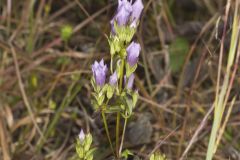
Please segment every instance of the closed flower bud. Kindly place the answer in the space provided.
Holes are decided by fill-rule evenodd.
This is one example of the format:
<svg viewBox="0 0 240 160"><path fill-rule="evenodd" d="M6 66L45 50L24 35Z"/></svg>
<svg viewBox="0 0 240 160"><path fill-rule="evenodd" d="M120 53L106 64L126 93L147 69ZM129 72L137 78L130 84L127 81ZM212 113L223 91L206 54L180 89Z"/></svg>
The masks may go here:
<svg viewBox="0 0 240 160"><path fill-rule="evenodd" d="M141 49L140 44L133 42L127 47L127 61L131 67L135 65L137 63L139 54Z"/></svg>
<svg viewBox="0 0 240 160"><path fill-rule="evenodd" d="M131 74L128 78L128 80L125 74L124 79L124 81L127 89L132 89L133 87L134 79L134 77L135 79L134 74Z"/></svg>
<svg viewBox="0 0 240 160"><path fill-rule="evenodd" d="M111 31L112 35L115 35L116 33L114 26L114 17L110 22L111 27Z"/></svg>
<svg viewBox="0 0 240 160"><path fill-rule="evenodd" d="M85 135L83 131L84 130L81 130L78 137L79 137L80 142L83 143L84 139L85 139Z"/></svg>
<svg viewBox="0 0 240 160"><path fill-rule="evenodd" d="M109 83L111 86L115 86L117 82L118 79L116 71L110 76Z"/></svg>
<svg viewBox="0 0 240 160"><path fill-rule="evenodd" d="M95 81L97 85L102 87L105 83L107 71L107 67L104 63L103 59L98 63L96 60L92 66L92 70Z"/></svg>

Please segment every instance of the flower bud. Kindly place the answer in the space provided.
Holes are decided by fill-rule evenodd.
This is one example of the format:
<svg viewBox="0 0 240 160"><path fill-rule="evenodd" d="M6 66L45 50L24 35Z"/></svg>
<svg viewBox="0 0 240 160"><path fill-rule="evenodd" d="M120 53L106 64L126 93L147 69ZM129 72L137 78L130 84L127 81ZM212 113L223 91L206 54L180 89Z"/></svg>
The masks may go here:
<svg viewBox="0 0 240 160"><path fill-rule="evenodd" d="M78 137L79 137L80 142L83 143L84 139L85 139L85 135L83 130L81 130Z"/></svg>
<svg viewBox="0 0 240 160"><path fill-rule="evenodd" d="M92 66L92 70L95 81L97 85L102 87L105 83L107 71L107 67L104 63L103 59L98 63L96 60Z"/></svg>
<svg viewBox="0 0 240 160"><path fill-rule="evenodd" d="M133 87L134 77L135 79L134 74L131 74L128 78L128 80L125 74L124 79L124 81L127 89L132 89Z"/></svg>
<svg viewBox="0 0 240 160"><path fill-rule="evenodd" d="M115 86L117 82L118 78L117 76L117 72L116 71L110 76L109 83L111 86Z"/></svg>
<svg viewBox="0 0 240 160"><path fill-rule="evenodd" d="M133 42L127 47L127 61L131 67L135 65L137 63L139 54L141 49L140 44Z"/></svg>

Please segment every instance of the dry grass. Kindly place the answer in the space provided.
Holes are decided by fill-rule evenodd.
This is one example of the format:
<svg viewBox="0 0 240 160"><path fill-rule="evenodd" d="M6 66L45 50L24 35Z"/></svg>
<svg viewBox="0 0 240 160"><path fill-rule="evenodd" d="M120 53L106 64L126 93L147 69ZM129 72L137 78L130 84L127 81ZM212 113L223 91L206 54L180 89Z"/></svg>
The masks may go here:
<svg viewBox="0 0 240 160"><path fill-rule="evenodd" d="M7 160L26 160L31 159L40 160L44 159L59 160L69 159L75 154L74 147L75 140L81 128L92 133L94 137L94 145L100 149L96 154L99 159L107 159L111 153L98 113L94 113L90 101L91 88L90 79L91 75L90 66L93 61L102 57L109 61L107 40L105 35L109 33L109 22L116 7L113 1L81 0L68 1L64 0L60 1L52 0L32 1L2 0L0 4L0 159ZM233 57L235 64L228 70L227 61L230 47L233 16L236 9L235 0L229 1L229 10L227 15L225 11L227 2L223 0L202 1L184 0L179 1L175 0L143 0L145 8L136 38L142 45L141 59L136 79L136 85L141 95L133 118L129 121L133 123L138 119L147 115L153 131L150 141L142 144L126 142L126 146L141 158L146 159L152 151L158 150L165 154L169 160L176 159L205 159L213 120L213 108L216 92L220 91L226 71L229 71L230 79L228 95L224 102L226 108L231 107L231 101L235 96L235 102L230 113L223 113L223 117L229 120L223 123L225 129L221 137L214 159L218 160L229 159L240 159L240 147L239 88L240 84L238 56ZM185 40L189 46L184 63L177 72L171 71L170 46L178 36ZM61 28L66 25L73 26L73 34L68 42L64 42L60 36ZM236 39L236 55L239 48L239 35ZM112 116L107 116L111 129ZM223 59L220 64L218 58ZM143 137L146 132L141 132ZM228 17L228 21L224 20Z"/></svg>

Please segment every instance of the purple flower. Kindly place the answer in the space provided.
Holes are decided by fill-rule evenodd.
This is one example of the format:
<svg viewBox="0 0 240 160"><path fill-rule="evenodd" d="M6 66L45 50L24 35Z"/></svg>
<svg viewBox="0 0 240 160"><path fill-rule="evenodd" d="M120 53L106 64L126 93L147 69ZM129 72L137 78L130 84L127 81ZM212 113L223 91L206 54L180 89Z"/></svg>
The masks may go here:
<svg viewBox="0 0 240 160"><path fill-rule="evenodd" d="M111 86L115 86L117 82L118 79L116 71L110 76L109 82Z"/></svg>
<svg viewBox="0 0 240 160"><path fill-rule="evenodd" d="M118 6L117 10L118 12L123 3L123 0L118 0Z"/></svg>
<svg viewBox="0 0 240 160"><path fill-rule="evenodd" d="M134 78L134 74L131 74L128 79L127 84L127 89L132 89L135 76Z"/></svg>
<svg viewBox="0 0 240 160"><path fill-rule="evenodd" d="M130 26L132 27L136 27L137 22L139 19L142 11L144 7L142 1L143 0L136 0L132 6L132 11L131 16L132 22Z"/></svg>
<svg viewBox="0 0 240 160"><path fill-rule="evenodd" d="M103 59L98 63L96 60L92 66L92 70L95 81L97 85L102 86L106 83L105 82L107 71L107 67L108 66L104 65L104 63Z"/></svg>
<svg viewBox="0 0 240 160"><path fill-rule="evenodd" d="M117 12L113 19L114 20L116 20L119 26L121 26L126 25L129 20L129 18L132 12L132 7L131 3L127 0L119 0L118 3L119 3L118 6Z"/></svg>
<svg viewBox="0 0 240 160"><path fill-rule="evenodd" d="M114 36L116 33L114 26L114 20L113 18L110 22L111 28L111 32Z"/></svg>
<svg viewBox="0 0 240 160"><path fill-rule="evenodd" d="M79 137L80 142L83 142L85 138L85 134L84 134L83 130L81 130L78 137Z"/></svg>
<svg viewBox="0 0 240 160"><path fill-rule="evenodd" d="M127 61L131 67L132 66L133 66L137 63L139 54L141 49L140 44L133 42L127 47Z"/></svg>

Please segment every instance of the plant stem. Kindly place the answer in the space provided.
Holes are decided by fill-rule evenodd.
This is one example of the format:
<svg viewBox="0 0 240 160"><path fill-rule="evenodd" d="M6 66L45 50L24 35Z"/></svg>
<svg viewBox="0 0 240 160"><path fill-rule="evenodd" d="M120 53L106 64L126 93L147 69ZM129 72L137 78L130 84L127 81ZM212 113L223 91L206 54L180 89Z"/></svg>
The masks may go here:
<svg viewBox="0 0 240 160"><path fill-rule="evenodd" d="M122 152L123 144L124 139L125 135L126 128L127 124L127 118L124 118L124 126L123 130L122 137L120 145L119 152L120 154Z"/></svg>
<svg viewBox="0 0 240 160"><path fill-rule="evenodd" d="M120 70L121 68L120 73L120 81L119 90L121 94L123 83L123 76L124 64L125 62L123 58L121 61L121 66Z"/></svg>
<svg viewBox="0 0 240 160"><path fill-rule="evenodd" d="M120 122L120 112L117 112L116 125L116 153L117 157L115 158L119 158L121 154L121 152L119 152L119 138ZM122 58L121 62L120 75L120 81L119 90L120 94L121 94L123 83L123 76L124 64L125 62L123 58Z"/></svg>
<svg viewBox="0 0 240 160"><path fill-rule="evenodd" d="M102 116L104 124L104 126L107 136L108 140L110 144L111 149L113 153L114 154L115 154L114 151L113 146L111 141L109 132L107 123L106 118L104 111L101 111Z"/></svg>
<svg viewBox="0 0 240 160"><path fill-rule="evenodd" d="M110 70L112 74L113 72L113 56L111 56L110 66Z"/></svg>
<svg viewBox="0 0 240 160"><path fill-rule="evenodd" d="M119 135L120 121L120 112L117 112L116 125L116 154L118 159L119 157L119 151L118 153L119 149Z"/></svg>

